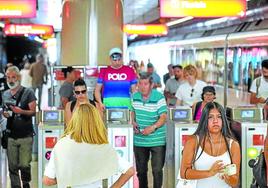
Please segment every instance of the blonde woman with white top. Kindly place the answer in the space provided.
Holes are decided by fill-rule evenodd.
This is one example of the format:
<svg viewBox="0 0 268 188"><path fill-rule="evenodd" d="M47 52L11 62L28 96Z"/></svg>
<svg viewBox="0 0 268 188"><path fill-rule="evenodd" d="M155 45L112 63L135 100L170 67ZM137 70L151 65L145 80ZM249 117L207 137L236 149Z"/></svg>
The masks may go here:
<svg viewBox="0 0 268 188"><path fill-rule="evenodd" d="M239 182L240 160L241 162L240 148L239 144L233 137L226 118L225 112L222 106L215 102L209 102L203 109L201 118L197 129L193 136L190 137L184 148L180 170L181 178L188 179L197 180L197 188L228 188L235 187Z"/></svg>
<svg viewBox="0 0 268 188"><path fill-rule="evenodd" d="M74 112L72 117L66 129L62 138L57 143L53 149L48 165L46 167L44 174L43 183L48 186L55 185L60 188L72 187L73 188L102 188L102 179L105 179L119 173L120 175L119 179L110 188L120 188L133 176L134 170L131 164L122 158L118 157L117 153L108 143L107 131L100 115L96 108L92 105L88 103L80 104Z"/></svg>

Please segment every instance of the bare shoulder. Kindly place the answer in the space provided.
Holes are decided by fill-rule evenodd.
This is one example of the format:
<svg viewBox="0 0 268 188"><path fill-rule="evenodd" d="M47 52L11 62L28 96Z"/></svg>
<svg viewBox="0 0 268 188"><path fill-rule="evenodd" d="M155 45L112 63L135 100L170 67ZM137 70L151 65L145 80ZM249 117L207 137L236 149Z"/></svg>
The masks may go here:
<svg viewBox="0 0 268 188"><path fill-rule="evenodd" d="M240 146L238 142L239 141L233 140L232 144L231 145L231 151L236 152L238 150L240 150Z"/></svg>
<svg viewBox="0 0 268 188"><path fill-rule="evenodd" d="M190 137L188 138L186 143L185 146L186 147L190 147L194 148L198 140L197 141L197 136L195 135L190 135L192 136L188 136Z"/></svg>

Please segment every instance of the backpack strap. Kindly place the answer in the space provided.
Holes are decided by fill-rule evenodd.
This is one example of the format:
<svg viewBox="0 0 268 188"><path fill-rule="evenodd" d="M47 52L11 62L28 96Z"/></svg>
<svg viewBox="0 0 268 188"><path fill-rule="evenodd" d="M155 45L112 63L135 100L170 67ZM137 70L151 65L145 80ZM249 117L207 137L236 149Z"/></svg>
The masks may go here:
<svg viewBox="0 0 268 188"><path fill-rule="evenodd" d="M70 110L72 113L76 104L76 100L72 101L71 100Z"/></svg>
<svg viewBox="0 0 268 188"><path fill-rule="evenodd" d="M260 84L261 82L261 77L257 77L259 78L256 78L256 96L258 96Z"/></svg>

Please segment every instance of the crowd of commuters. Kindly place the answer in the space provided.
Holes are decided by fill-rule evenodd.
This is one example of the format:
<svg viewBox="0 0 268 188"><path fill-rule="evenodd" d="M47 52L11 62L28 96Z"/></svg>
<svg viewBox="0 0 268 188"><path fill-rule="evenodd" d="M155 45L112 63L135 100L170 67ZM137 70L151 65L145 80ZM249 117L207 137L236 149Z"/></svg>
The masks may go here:
<svg viewBox="0 0 268 188"><path fill-rule="evenodd" d="M131 164L123 158L118 156L116 152L108 143L107 130L103 121L103 114L106 108L129 108L134 136L134 152L139 188L148 188L148 163L150 159L153 177L153 188L159 188L163 187L163 169L166 156L166 131L167 107L182 106L192 107L193 118L198 124L196 131L187 141L184 148L180 168L181 178L197 180L197 187L217 187L221 188L234 187L239 183L241 157L239 144L230 129L223 107L215 101L216 93L215 88L198 79L198 69L194 66L168 65L168 73L164 75L163 80L165 85L164 96L158 89L162 87L160 77L156 72L153 63L148 62L145 70L135 61L131 61L129 66L123 65L123 53L120 48L112 48L109 53L110 65L100 70L94 93L93 100L89 100L87 86L83 79L76 79L74 67L68 67L63 69L65 80L59 89L60 101L60 107L65 110L65 131L63 136L57 143L52 152L50 160L45 170L43 181L45 185L57 185L61 187L101 187L101 180L109 177L117 173L121 173L121 177L111 186L117 188L125 184L134 175L134 170ZM30 187L31 175L30 167L33 133L31 117L35 114L36 102L37 100L33 91L27 87L23 87L25 82L30 82L27 76L31 76L32 82L30 87L42 93L42 86L46 82L47 72L43 55L39 54L36 57L36 62L30 66L25 62L25 68L20 73L18 67L12 66L6 69L7 84L10 89L4 92L3 99L6 109L3 114L7 119L7 128L10 132L7 151L9 163L9 173L12 187L20 187L20 181L24 188ZM262 65L262 76L253 80L250 89L251 94L250 103L260 105L267 110L268 82L268 60L263 60ZM235 164L236 173L229 175L222 172L231 164ZM266 156L268 155L268 138L265 142ZM73 176L73 172L79 171L80 176ZM41 96L38 92L38 105L40 105ZM74 161L78 162L67 165L67 161ZM23 81L21 76L27 74ZM79 153L79 160L77 161L77 153ZM96 170L106 168L106 171ZM18 156L23 156L17 160Z"/></svg>

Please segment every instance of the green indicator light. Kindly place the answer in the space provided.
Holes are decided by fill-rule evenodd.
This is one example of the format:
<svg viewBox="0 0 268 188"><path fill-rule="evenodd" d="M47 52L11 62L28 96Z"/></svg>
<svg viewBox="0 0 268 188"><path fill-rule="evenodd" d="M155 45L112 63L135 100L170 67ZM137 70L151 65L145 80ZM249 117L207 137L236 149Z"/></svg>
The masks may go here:
<svg viewBox="0 0 268 188"><path fill-rule="evenodd" d="M247 150L247 154L249 158L256 158L258 155L258 150L255 148L248 148Z"/></svg>

